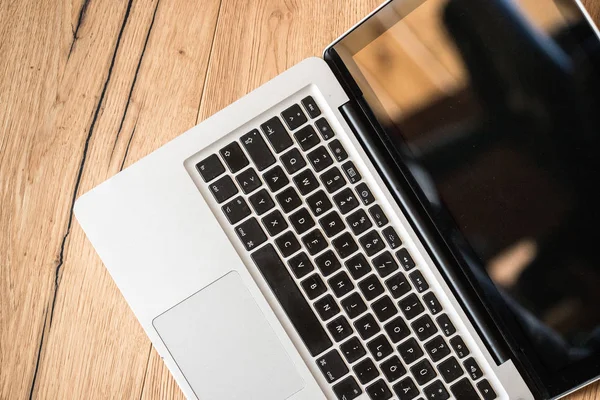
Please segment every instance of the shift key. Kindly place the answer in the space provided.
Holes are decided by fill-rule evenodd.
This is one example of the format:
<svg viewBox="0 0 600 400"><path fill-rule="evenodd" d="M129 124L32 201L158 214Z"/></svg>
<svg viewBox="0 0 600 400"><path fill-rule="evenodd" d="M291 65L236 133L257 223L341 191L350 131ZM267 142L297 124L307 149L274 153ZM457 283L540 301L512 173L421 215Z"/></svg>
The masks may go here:
<svg viewBox="0 0 600 400"><path fill-rule="evenodd" d="M241 141L249 155L259 171L263 170L275 163L275 158L257 129L255 129L241 137Z"/></svg>

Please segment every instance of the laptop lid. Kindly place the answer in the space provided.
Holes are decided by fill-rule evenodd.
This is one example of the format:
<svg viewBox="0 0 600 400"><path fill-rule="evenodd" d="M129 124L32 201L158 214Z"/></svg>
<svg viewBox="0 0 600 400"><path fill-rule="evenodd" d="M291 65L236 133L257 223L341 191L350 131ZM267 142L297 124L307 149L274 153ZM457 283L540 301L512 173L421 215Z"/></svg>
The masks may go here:
<svg viewBox="0 0 600 400"><path fill-rule="evenodd" d="M389 152L400 174L404 177L438 238L450 255L455 268L459 268L492 318L494 326L508 346L511 356L540 396L553 398L600 376L600 234L600 196L597 187L600 177L600 34L579 3L573 0L394 0L385 5L327 49L325 56L347 90L371 118L379 139Z"/></svg>

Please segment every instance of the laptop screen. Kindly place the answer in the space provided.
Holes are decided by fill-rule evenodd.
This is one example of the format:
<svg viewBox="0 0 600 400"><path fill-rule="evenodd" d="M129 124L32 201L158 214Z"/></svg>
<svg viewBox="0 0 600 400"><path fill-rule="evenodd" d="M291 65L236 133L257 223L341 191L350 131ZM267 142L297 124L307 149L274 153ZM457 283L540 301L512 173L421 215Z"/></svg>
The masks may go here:
<svg viewBox="0 0 600 400"><path fill-rule="evenodd" d="M597 32L575 2L570 0L415 0L393 1L334 47L363 93L364 97L401 157L409 162L411 174L428 201L433 218L450 219L457 232L450 240L476 270L491 279L549 376L556 376L572 367L593 361L597 371L600 340L600 109L599 76L590 55L599 53Z"/></svg>

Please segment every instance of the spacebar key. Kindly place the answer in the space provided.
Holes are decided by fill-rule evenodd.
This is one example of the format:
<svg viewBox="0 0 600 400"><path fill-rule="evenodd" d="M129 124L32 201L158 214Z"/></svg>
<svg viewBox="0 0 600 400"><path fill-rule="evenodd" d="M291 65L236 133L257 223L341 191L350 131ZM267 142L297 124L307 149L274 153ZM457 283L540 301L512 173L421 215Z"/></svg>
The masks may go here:
<svg viewBox="0 0 600 400"><path fill-rule="evenodd" d="M298 333L312 356L316 356L333 345L327 334L285 266L271 244L267 244L250 255Z"/></svg>

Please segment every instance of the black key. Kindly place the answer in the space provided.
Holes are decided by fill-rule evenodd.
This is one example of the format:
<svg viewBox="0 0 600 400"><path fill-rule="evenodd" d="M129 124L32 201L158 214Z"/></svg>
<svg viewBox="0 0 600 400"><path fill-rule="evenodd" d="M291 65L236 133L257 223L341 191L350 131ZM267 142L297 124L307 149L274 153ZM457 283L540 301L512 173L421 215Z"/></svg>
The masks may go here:
<svg viewBox="0 0 600 400"><path fill-rule="evenodd" d="M395 355L394 355L380 365L382 371L384 375L389 382L393 382L401 377L407 372L405 368L399 358Z"/></svg>
<svg viewBox="0 0 600 400"><path fill-rule="evenodd" d="M371 271L371 267L363 254L359 253L349 259L345 261L345 265L354 279L357 280L363 277Z"/></svg>
<svg viewBox="0 0 600 400"><path fill-rule="evenodd" d="M370 338L380 331L379 325L377 323L374 318L371 314L367 314L354 322L355 329L359 334L364 341Z"/></svg>
<svg viewBox="0 0 600 400"><path fill-rule="evenodd" d="M304 244L310 255L314 255L317 254L326 248L328 245L327 241L321 232L317 228L303 237L302 240Z"/></svg>
<svg viewBox="0 0 600 400"><path fill-rule="evenodd" d="M464 374L464 372L455 357L450 357L438 365L438 369L443 378L446 383L452 382L457 379Z"/></svg>
<svg viewBox="0 0 600 400"><path fill-rule="evenodd" d="M264 189L263 189L249 197L250 203L255 211L258 215L262 215L269 210L274 207L274 203L268 192Z"/></svg>
<svg viewBox="0 0 600 400"><path fill-rule="evenodd" d="M253 162L259 171L263 170L275 163L275 159L264 140L257 129L255 129L241 137L241 141Z"/></svg>
<svg viewBox="0 0 600 400"><path fill-rule="evenodd" d="M400 400L411 400L415 398L419 394L419 390L412 379L408 377L401 381L397 384L392 387L394 391Z"/></svg>
<svg viewBox="0 0 600 400"><path fill-rule="evenodd" d="M318 217L327 211L332 208L332 204L327 196L324 191L320 190L307 198L306 200L310 208L314 215Z"/></svg>
<svg viewBox="0 0 600 400"><path fill-rule="evenodd" d="M236 180L244 193L246 194L250 193L261 186L263 184L253 168L249 168L236 176Z"/></svg>
<svg viewBox="0 0 600 400"><path fill-rule="evenodd" d="M294 183L302 195L306 195L315 190L319 187L319 182L313 173L310 169L307 169L297 175L293 179Z"/></svg>
<svg viewBox="0 0 600 400"><path fill-rule="evenodd" d="M333 167L321 175L320 178L324 185L326 189L329 193L333 193L342 188L346 183L346 182L340 171L337 167Z"/></svg>
<svg viewBox="0 0 600 400"><path fill-rule="evenodd" d="M457 331L447 315L445 314L441 314L436 320L440 328L446 337L448 337L452 335Z"/></svg>
<svg viewBox="0 0 600 400"><path fill-rule="evenodd" d="M342 297L347 294L354 289L354 285L351 280L348 276L346 272L341 271L332 278L328 280L328 284L336 296L337 297Z"/></svg>
<svg viewBox="0 0 600 400"><path fill-rule="evenodd" d="M407 337L410 333L410 330L402 317L397 317L385 325L384 328L388 334L393 343L396 343Z"/></svg>
<svg viewBox="0 0 600 400"><path fill-rule="evenodd" d="M478 383L477 382L477 387L484 399L485 400L492 400L496 399L497 395L488 381L484 379Z"/></svg>
<svg viewBox="0 0 600 400"><path fill-rule="evenodd" d="M307 120L306 116L298 104L295 104L290 107L282 112L281 115L286 123L290 130L294 130L306 122Z"/></svg>
<svg viewBox="0 0 600 400"><path fill-rule="evenodd" d="M374 302L371 306L377 318L381 323L387 320L398 313L397 309L393 301L386 295L380 299Z"/></svg>
<svg viewBox="0 0 600 400"><path fill-rule="evenodd" d="M410 291L411 287L404 275L402 273L398 273L385 281L386 285L395 299L397 299L401 297Z"/></svg>
<svg viewBox="0 0 600 400"><path fill-rule="evenodd" d="M471 379L475 381L482 377L483 373L481 369L473 357L469 358L463 362L464 367L467 373L471 378Z"/></svg>
<svg viewBox="0 0 600 400"><path fill-rule="evenodd" d="M281 167L277 166L263 174L263 178L272 192L277 192L288 184L289 180L286 174Z"/></svg>
<svg viewBox="0 0 600 400"><path fill-rule="evenodd" d="M314 270L314 266L308 256L303 251L295 256L288 260L289 265L297 279L301 279L302 278Z"/></svg>
<svg viewBox="0 0 600 400"><path fill-rule="evenodd" d="M319 120L315 121L315 125L317 128L323 139L324 140L328 140L334 136L335 134L331 127L325 118L320 118Z"/></svg>
<svg viewBox="0 0 600 400"><path fill-rule="evenodd" d="M431 356L432 361L437 362L439 361L451 353L450 349L444 340L441 336L437 336L431 340L427 343L424 346L427 352Z"/></svg>
<svg viewBox="0 0 600 400"><path fill-rule="evenodd" d="M354 184L361 180L362 178L360 174L353 163L350 160L342 165L342 169L346 175L346 176L351 184Z"/></svg>
<svg viewBox="0 0 600 400"><path fill-rule="evenodd" d="M361 394L362 394L362 390L359 386L354 377L350 376L333 386L333 390L339 400L352 400L356 398Z"/></svg>
<svg viewBox="0 0 600 400"><path fill-rule="evenodd" d="M331 383L336 381L348 373L349 371L345 363L339 354L337 350L334 349L327 353L316 359L316 362L318 366L328 382Z"/></svg>
<svg viewBox="0 0 600 400"><path fill-rule="evenodd" d="M359 205L358 201L355 196L348 187L337 194L333 198L334 202L340 210L341 213L344 214L348 213Z"/></svg>
<svg viewBox="0 0 600 400"><path fill-rule="evenodd" d="M327 151L324 146L319 146L314 150L307 154L307 158L313 167L316 172L320 172L329 166L333 164L333 160Z"/></svg>
<svg viewBox="0 0 600 400"><path fill-rule="evenodd" d="M230 176L223 176L223 177L209 185L209 188L215 199L219 204L230 198L238 192L237 188Z"/></svg>
<svg viewBox="0 0 600 400"><path fill-rule="evenodd" d="M321 114L321 111L312 97L313 96L308 96L301 100L301 102L305 109L311 118L315 118Z"/></svg>
<svg viewBox="0 0 600 400"><path fill-rule="evenodd" d="M196 164L196 168L205 182L209 182L226 171L223 165L216 154L213 154Z"/></svg>
<svg viewBox="0 0 600 400"><path fill-rule="evenodd" d="M407 249L404 248L396 252L396 256L400 262L403 268L407 271L415 267L415 264L412 258L408 252Z"/></svg>
<svg viewBox="0 0 600 400"><path fill-rule="evenodd" d="M333 246L336 250L341 258L344 259L346 258L358 250L358 246L351 235L347 231L336 238L332 242Z"/></svg>
<svg viewBox="0 0 600 400"><path fill-rule="evenodd" d="M301 205L302 201L298 195L295 189L291 187L288 187L275 196L278 202L285 213L288 213Z"/></svg>
<svg viewBox="0 0 600 400"><path fill-rule="evenodd" d="M365 384L371 381L380 375L378 370L371 359L367 358L354 366L353 369L354 372L361 384Z"/></svg>
<svg viewBox="0 0 600 400"><path fill-rule="evenodd" d="M333 345L324 329L308 303L284 265L274 248L271 244L267 244L250 255L294 327L306 346L309 352L313 357L321 353Z"/></svg>
<svg viewBox="0 0 600 400"><path fill-rule="evenodd" d="M251 251L265 242L267 238L263 230L260 226L256 218L250 218L236 227L235 230L238 236L244 245L247 251Z"/></svg>
<svg viewBox="0 0 600 400"><path fill-rule="evenodd" d="M278 117L274 117L266 122L260 125L261 129L271 144L277 154L291 146L293 142L291 138L287 132L285 128Z"/></svg>
<svg viewBox="0 0 600 400"><path fill-rule="evenodd" d="M398 269L398 266L391 253L385 251L378 256L373 259L373 265L381 277L385 277L389 275Z"/></svg>
<svg viewBox="0 0 600 400"><path fill-rule="evenodd" d="M398 247L403 243L393 227L389 226L382 231L382 233L384 237L388 243L391 249L394 249Z"/></svg>
<svg viewBox="0 0 600 400"><path fill-rule="evenodd" d="M357 185L355 189L359 197L365 206L367 206L371 204L375 201L375 199L367 185L364 183L359 183L361 184Z"/></svg>
<svg viewBox="0 0 600 400"><path fill-rule="evenodd" d="M349 317L349 318L353 319L355 318L367 310L367 306L361 297L358 293L355 292L350 295L341 301L341 304L344 309Z"/></svg>
<svg viewBox="0 0 600 400"><path fill-rule="evenodd" d="M227 218L232 225L237 223L247 216L251 214L251 211L246 202L240 195L238 197L227 203L222 207L222 209Z"/></svg>
<svg viewBox="0 0 600 400"><path fill-rule="evenodd" d="M340 312L339 307L331 295L327 294L320 299L315 302L314 306L322 320L327 321Z"/></svg>
<svg viewBox="0 0 600 400"><path fill-rule="evenodd" d="M298 234L302 234L315 225L315 223L309 212L306 208L302 208L289 216L290 221L295 230Z"/></svg>
<svg viewBox="0 0 600 400"><path fill-rule="evenodd" d="M358 236L370 228L372 224L369 218L366 213L363 209L359 209L347 217L346 220L348 224L352 230L354 234Z"/></svg>
<svg viewBox="0 0 600 400"><path fill-rule="evenodd" d="M352 363L364 356L367 353L360 341L355 336L347 341L340 345L340 349L342 353L348 362L348 363Z"/></svg>
<svg viewBox="0 0 600 400"><path fill-rule="evenodd" d="M468 348L461 337L460 336L456 336L451 339L450 340L450 344L453 349L458 356L458 357L462 359L470 354L470 352Z"/></svg>
<svg viewBox="0 0 600 400"><path fill-rule="evenodd" d="M287 229L288 225L285 219L279 210L275 210L261 219L261 220L267 231L271 236L275 236Z"/></svg>
<svg viewBox="0 0 600 400"><path fill-rule="evenodd" d="M423 359L409 369L419 385L423 385L435 378L437 374L434 368L431 364L428 359Z"/></svg>
<svg viewBox="0 0 600 400"><path fill-rule="evenodd" d="M367 256L371 256L377 253L385 248L385 244L381 238L378 232L374 230L372 230L360 238L359 241L366 252Z"/></svg>
<svg viewBox="0 0 600 400"><path fill-rule="evenodd" d="M374 222L377 227L382 227L386 225L389 221L387 217L379 205L373 205L369 210L369 212L372 217Z"/></svg>
<svg viewBox="0 0 600 400"><path fill-rule="evenodd" d="M433 315L435 315L442 311L442 307L434 293L430 292L423 296L423 300L430 311Z"/></svg>
<svg viewBox="0 0 600 400"><path fill-rule="evenodd" d="M325 216L319 220L319 223L323 229L323 230L328 237L332 237L343 231L345 227L344 223L339 215L335 210Z"/></svg>
<svg viewBox="0 0 600 400"><path fill-rule="evenodd" d="M233 142L223 148L219 151L221 155L228 167L232 173L236 173L249 164L249 162L241 148L237 142Z"/></svg>
<svg viewBox="0 0 600 400"><path fill-rule="evenodd" d="M480 400L480 398L476 392L472 385L466 377L450 387L452 393L456 399L465 400Z"/></svg>
<svg viewBox="0 0 600 400"><path fill-rule="evenodd" d="M375 361L380 361L388 356L393 353L393 348L387 339L384 335L380 335L368 343L367 342L367 347L371 353Z"/></svg>
<svg viewBox="0 0 600 400"><path fill-rule="evenodd" d="M335 139L335 140L328 144L330 148L332 153L338 162L340 162L348 158L348 154L347 153L342 145L339 140Z"/></svg>
<svg viewBox="0 0 600 400"><path fill-rule="evenodd" d="M425 315L415 320L411 325L413 329L419 340L423 341L434 335L438 331L436 326L429 315Z"/></svg>
<svg viewBox="0 0 600 400"><path fill-rule="evenodd" d="M317 134L314 129L311 125L308 125L303 128L294 134L296 140L302 149L303 151L307 151L319 144L320 140Z"/></svg>
<svg viewBox="0 0 600 400"><path fill-rule="evenodd" d="M327 327L331 335L337 343L350 336L354 332L347 320L344 316L339 316L329 323Z"/></svg>
<svg viewBox="0 0 600 400"><path fill-rule="evenodd" d="M424 311L424 308L418 297L412 292L411 294L407 296L399 302L399 307L407 319L409 320L415 317Z"/></svg>
<svg viewBox="0 0 600 400"><path fill-rule="evenodd" d="M322 254L315 259L317 266L321 271L324 276L328 276L339 269L341 265L338 259L335 254L332 250L328 250Z"/></svg>
<svg viewBox="0 0 600 400"><path fill-rule="evenodd" d="M293 174L303 168L307 164L300 152L297 148L294 148L289 151L280 157L282 163L288 172L289 174Z"/></svg>
<svg viewBox="0 0 600 400"><path fill-rule="evenodd" d="M367 301L371 301L383 293L384 289L378 279L375 275L370 275L370 276L361 281L358 285L363 294L367 300Z"/></svg>
<svg viewBox="0 0 600 400"><path fill-rule="evenodd" d="M372 384L366 388L366 391L369 396L371 400L388 400L392 397L392 393L384 381L381 379L376 381Z"/></svg>
<svg viewBox="0 0 600 400"><path fill-rule="evenodd" d="M422 274L421 271L417 270L410 274L409 276L416 290L420 293L422 293L429 289L429 286Z"/></svg>
<svg viewBox="0 0 600 400"><path fill-rule="evenodd" d="M300 250L301 246L296 237L291 231L288 231L275 239L275 243L279 249L282 255L286 258Z"/></svg>
<svg viewBox="0 0 600 400"><path fill-rule="evenodd" d="M417 342L414 338L410 338L398 346L398 351L405 364L410 364L417 360L424 355L423 351Z"/></svg>
<svg viewBox="0 0 600 400"><path fill-rule="evenodd" d="M314 274L302 281L301 284L307 295L310 300L312 300L316 298L327 291L327 288L322 280L318 274Z"/></svg>
<svg viewBox="0 0 600 400"><path fill-rule="evenodd" d="M450 396L441 381L437 380L430 385L424 388L425 397L430 400L447 400Z"/></svg>

